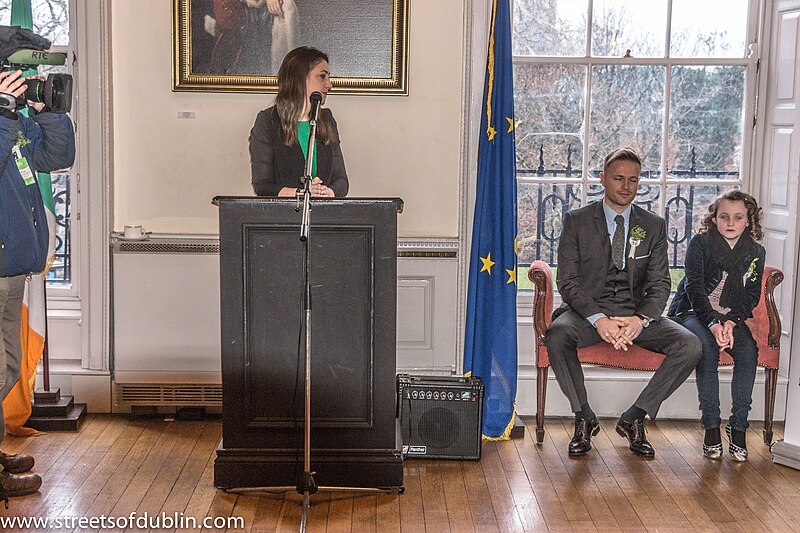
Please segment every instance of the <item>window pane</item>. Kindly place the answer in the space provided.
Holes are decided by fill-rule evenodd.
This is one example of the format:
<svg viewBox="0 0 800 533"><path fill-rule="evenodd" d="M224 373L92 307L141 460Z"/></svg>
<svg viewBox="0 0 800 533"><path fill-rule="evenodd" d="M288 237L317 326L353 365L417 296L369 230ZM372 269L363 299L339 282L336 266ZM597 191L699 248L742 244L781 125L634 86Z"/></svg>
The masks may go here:
<svg viewBox="0 0 800 533"><path fill-rule="evenodd" d="M53 264L48 272L47 281L49 285L69 286L71 282L71 243L70 220L70 172L59 172L51 174L56 220L55 251L55 256Z"/></svg>
<svg viewBox="0 0 800 533"><path fill-rule="evenodd" d="M614 149L627 145L636 150L643 159L642 171L658 170L660 163L664 100L665 66L636 66L600 65L593 68L593 85L591 91L591 130L589 152L589 166L593 169L600 169L605 156Z"/></svg>
<svg viewBox="0 0 800 533"><path fill-rule="evenodd" d="M745 57L747 46L746 37L748 0L673 0L670 53L672 57Z"/></svg>
<svg viewBox="0 0 800 533"><path fill-rule="evenodd" d="M728 179L737 179L740 173L744 111L744 100L746 68L742 66L678 66L673 68L673 75L669 125L670 135L670 152L668 156L669 178Z"/></svg>
<svg viewBox="0 0 800 533"><path fill-rule="evenodd" d="M667 0L595 0L593 12L592 41L592 56L623 57L628 50L633 57L663 57L665 49Z"/></svg>
<svg viewBox="0 0 800 533"><path fill-rule="evenodd" d="M551 265L556 265L557 244L561 233L563 212L581 207L581 184L547 184L518 181L518 246L519 250L518 259L519 264L530 264L533 260L540 259Z"/></svg>
<svg viewBox="0 0 800 533"><path fill-rule="evenodd" d="M556 65L517 65L515 67L515 117L518 122L516 129L516 149L517 171L527 175L558 177L575 177L581 175L585 79L586 68L582 66Z"/></svg>
<svg viewBox="0 0 800 533"><path fill-rule="evenodd" d="M668 259L671 267L684 267L686 247L692 235L696 233L700 226L700 222L707 211L708 207L715 197L724 192L739 187L728 185L667 185L667 200L665 212L665 218L667 223Z"/></svg>
<svg viewBox="0 0 800 533"><path fill-rule="evenodd" d="M584 56L586 48L586 30L588 7L588 0L516 0L514 6L513 54L518 55L543 56Z"/></svg>
<svg viewBox="0 0 800 533"><path fill-rule="evenodd" d="M69 45L69 21L68 17L69 5L69 0L32 0L33 26L33 32L50 40L53 45ZM11 15L11 0L0 0L0 25L10 25Z"/></svg>

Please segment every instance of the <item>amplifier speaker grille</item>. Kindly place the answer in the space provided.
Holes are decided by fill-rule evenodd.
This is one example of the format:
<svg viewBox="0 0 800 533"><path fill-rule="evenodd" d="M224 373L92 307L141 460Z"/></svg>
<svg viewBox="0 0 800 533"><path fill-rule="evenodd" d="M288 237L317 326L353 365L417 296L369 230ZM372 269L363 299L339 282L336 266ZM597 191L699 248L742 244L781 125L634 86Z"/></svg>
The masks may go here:
<svg viewBox="0 0 800 533"><path fill-rule="evenodd" d="M404 455L408 458L480 459L482 414L484 387L480 378L417 376L397 374L398 414L401 423Z"/></svg>

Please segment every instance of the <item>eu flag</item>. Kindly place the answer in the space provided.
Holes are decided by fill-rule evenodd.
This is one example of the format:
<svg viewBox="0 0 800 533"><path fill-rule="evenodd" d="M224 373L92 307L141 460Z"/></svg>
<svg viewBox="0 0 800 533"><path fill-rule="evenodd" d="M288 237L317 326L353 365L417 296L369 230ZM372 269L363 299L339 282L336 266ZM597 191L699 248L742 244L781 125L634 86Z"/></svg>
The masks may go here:
<svg viewBox="0 0 800 533"><path fill-rule="evenodd" d="M515 167L515 145L510 11L509 0L494 0L493 4L478 155L477 187L473 226L467 305L464 366L465 375L481 376L485 386L483 436L490 439L508 439L514 423L517 370L516 277L517 271L516 250L517 210Z"/></svg>

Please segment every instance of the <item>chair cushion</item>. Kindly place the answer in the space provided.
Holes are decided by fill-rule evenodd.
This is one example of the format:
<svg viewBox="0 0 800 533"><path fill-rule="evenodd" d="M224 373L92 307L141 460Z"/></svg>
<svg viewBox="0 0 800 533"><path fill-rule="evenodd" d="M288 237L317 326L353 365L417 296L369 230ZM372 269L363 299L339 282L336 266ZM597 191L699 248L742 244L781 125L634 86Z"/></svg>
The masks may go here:
<svg viewBox="0 0 800 533"><path fill-rule="evenodd" d="M659 367L665 356L662 354L650 351L638 346L632 346L627 351L614 349L605 343L598 343L578 350L578 358L582 363L634 370L655 370ZM546 345L539 345L537 349L537 367L549 367L549 359Z"/></svg>

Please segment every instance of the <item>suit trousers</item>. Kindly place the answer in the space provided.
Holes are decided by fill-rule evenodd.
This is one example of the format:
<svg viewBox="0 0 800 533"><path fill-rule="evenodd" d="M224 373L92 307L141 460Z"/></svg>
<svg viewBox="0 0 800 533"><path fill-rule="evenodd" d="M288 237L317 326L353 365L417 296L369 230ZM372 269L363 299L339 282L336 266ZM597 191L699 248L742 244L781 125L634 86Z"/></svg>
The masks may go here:
<svg viewBox="0 0 800 533"><path fill-rule="evenodd" d="M22 354L21 341L21 324L22 302L26 276L20 275L12 277L0 277L0 400L4 400L18 380L20 375ZM0 402L0 443L5 433L5 424L3 408Z"/></svg>
<svg viewBox="0 0 800 533"><path fill-rule="evenodd" d="M663 401L671 395L686 379L694 369L702 355L702 346L696 335L669 319L659 319L643 329L639 336L634 340L634 344L654 352L663 353L666 357L633 404L644 410L654 419ZM569 309L554 320L546 332L545 343L548 349L550 364L562 391L568 399L573 412L581 411L581 405L589 404L581 364L576 350L602 341L594 326L573 310Z"/></svg>

